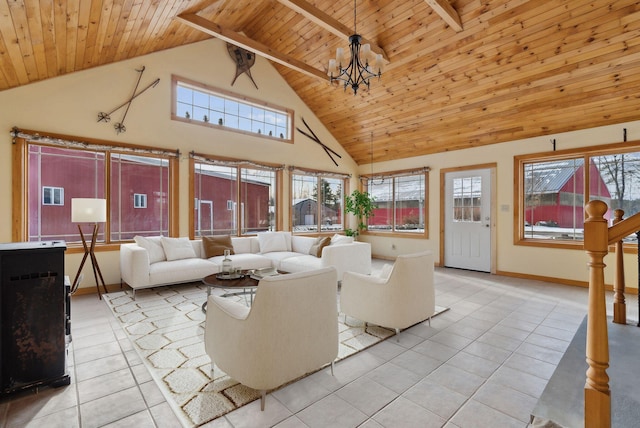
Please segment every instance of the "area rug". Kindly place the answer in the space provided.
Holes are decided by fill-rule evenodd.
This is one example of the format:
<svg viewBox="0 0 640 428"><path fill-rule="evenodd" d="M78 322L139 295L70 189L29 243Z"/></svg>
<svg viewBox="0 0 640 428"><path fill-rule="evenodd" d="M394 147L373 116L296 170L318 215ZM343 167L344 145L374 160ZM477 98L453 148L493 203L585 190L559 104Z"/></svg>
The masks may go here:
<svg viewBox="0 0 640 428"><path fill-rule="evenodd" d="M135 301L131 290L110 293L103 295L105 301L124 329L148 370L178 417L185 427L194 427L204 424L259 398L260 392L244 386L232 379L215 366L215 378L211 378L211 361L205 351L203 338L205 315L202 310L202 305L206 299L206 286L200 282L182 285L160 287L137 291ZM338 361L367 348L395 334L393 330L371 325L366 326L360 321L348 317L344 324L344 315L339 315L339 348ZM248 304L243 296L230 297L241 303ZM438 313L447 309L437 306ZM213 294L221 294L222 290L214 290Z"/></svg>

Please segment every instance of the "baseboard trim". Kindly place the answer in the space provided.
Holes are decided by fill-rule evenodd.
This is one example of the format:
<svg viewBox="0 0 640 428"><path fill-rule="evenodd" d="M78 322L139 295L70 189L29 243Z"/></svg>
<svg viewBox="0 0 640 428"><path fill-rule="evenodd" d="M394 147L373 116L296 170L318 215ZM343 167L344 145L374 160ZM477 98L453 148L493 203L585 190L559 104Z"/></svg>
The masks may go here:
<svg viewBox="0 0 640 428"><path fill-rule="evenodd" d="M96 286L89 286L87 287L78 288L73 295L78 295L97 294ZM107 284L106 287L108 292L118 291L121 290L121 284ZM124 284L122 287L122 290L129 289L128 285Z"/></svg>
<svg viewBox="0 0 640 428"><path fill-rule="evenodd" d="M580 281L546 276L527 274L505 271L497 271L496 275L525 279L556 283L565 285L582 287L587 289L589 286L587 281ZM637 294L638 290L637 288L625 286L625 293L630 294ZM605 284L605 291L613 291L613 285L609 284Z"/></svg>

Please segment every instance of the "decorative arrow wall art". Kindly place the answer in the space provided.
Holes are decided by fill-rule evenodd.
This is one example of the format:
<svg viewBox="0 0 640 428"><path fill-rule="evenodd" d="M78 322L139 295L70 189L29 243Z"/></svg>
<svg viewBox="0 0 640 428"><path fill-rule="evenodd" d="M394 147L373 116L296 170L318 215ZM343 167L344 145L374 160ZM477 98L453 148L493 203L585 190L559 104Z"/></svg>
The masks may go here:
<svg viewBox="0 0 640 428"><path fill-rule="evenodd" d="M309 133L306 132L297 127L296 128L299 132L306 136L321 146L322 146L325 152L330 158L336 166L340 166L338 164L332 155L332 153L341 159L341 155L336 152L321 142L319 138L316 135L311 129L304 119L302 118L303 123L307 129Z"/></svg>
<svg viewBox="0 0 640 428"><path fill-rule="evenodd" d="M116 123L114 127L117 133L126 132L126 128L124 124L125 119L132 102L136 98L150 88L155 86L159 83L160 79L158 78L141 90L137 92L140 81L145 70L145 65L140 69L135 69L139 74L138 79L133 92L132 96L126 101L120 105L107 113L101 111L98 115L98 122L103 122L108 123L111 119L111 114L112 114L126 105L126 108L121 121Z"/></svg>

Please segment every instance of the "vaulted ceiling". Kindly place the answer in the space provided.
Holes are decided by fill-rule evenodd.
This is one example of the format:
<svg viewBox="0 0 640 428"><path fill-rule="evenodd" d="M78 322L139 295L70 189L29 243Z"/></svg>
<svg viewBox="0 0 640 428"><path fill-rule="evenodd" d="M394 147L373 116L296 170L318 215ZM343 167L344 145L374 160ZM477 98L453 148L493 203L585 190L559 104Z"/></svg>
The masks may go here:
<svg viewBox="0 0 640 428"><path fill-rule="evenodd" d="M357 2L357 32L383 52L388 61L381 79L372 81L370 91L360 90L356 95L328 82L326 68L337 47L348 47L348 35L354 24L353 1L345 0L0 0L0 91L6 89L210 38L212 34L256 51L271 60L283 77L359 164L460 149L640 119L640 1L489 0L361 0Z"/></svg>

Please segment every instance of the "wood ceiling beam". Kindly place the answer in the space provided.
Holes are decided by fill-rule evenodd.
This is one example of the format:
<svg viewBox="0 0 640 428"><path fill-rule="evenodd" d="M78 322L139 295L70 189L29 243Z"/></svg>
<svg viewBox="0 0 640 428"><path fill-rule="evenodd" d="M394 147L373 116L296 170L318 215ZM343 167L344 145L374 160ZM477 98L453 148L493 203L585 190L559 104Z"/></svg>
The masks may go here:
<svg viewBox="0 0 640 428"><path fill-rule="evenodd" d="M457 32L461 32L463 29L460 17L456 10L450 4L448 0L425 0L428 5L451 27Z"/></svg>
<svg viewBox="0 0 640 428"><path fill-rule="evenodd" d="M276 51L265 45L241 34L233 31L192 13L178 15L175 19L180 22L230 43L252 52L287 67L309 76L323 80L328 82L329 79L325 71L319 70L289 56Z"/></svg>
<svg viewBox="0 0 640 428"><path fill-rule="evenodd" d="M322 28L341 38L344 37L348 39L355 31L348 27L312 5L303 0L277 0L283 5L295 11ZM370 44L372 51L377 54L381 54L386 64L390 63L387 55L381 47L362 36L362 44Z"/></svg>

